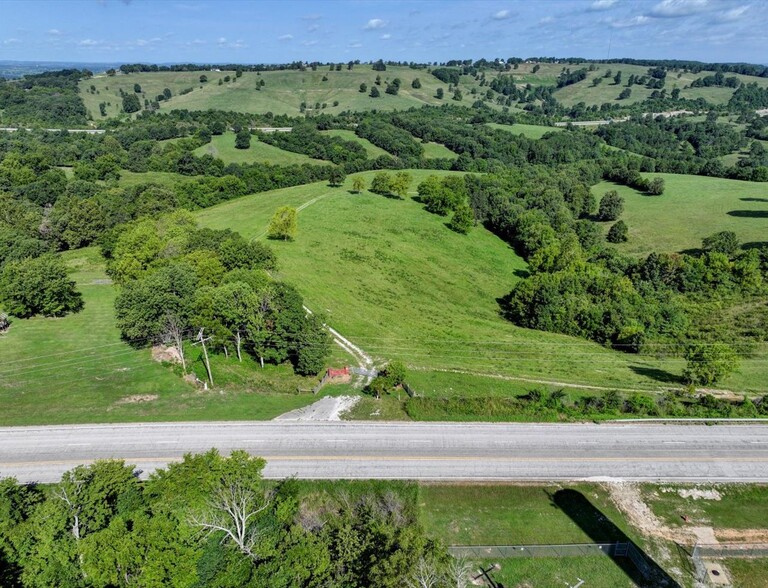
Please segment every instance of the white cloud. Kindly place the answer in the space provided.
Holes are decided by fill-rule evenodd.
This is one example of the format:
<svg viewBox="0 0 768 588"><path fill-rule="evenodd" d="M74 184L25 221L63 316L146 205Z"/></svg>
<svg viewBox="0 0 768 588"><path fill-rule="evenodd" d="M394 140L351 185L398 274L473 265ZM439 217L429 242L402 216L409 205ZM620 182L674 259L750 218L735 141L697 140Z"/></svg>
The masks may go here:
<svg viewBox="0 0 768 588"><path fill-rule="evenodd" d="M617 0L595 0L590 6L590 11L598 11L610 9L611 7L615 5Z"/></svg>
<svg viewBox="0 0 768 588"><path fill-rule="evenodd" d="M310 25L307 29L308 32L312 32L317 31L320 27L320 25L315 23L315 24Z"/></svg>
<svg viewBox="0 0 768 588"><path fill-rule="evenodd" d="M350 48L359 48L363 47L362 43L358 42L352 42L348 44L349 49Z"/></svg>
<svg viewBox="0 0 768 588"><path fill-rule="evenodd" d="M387 40L391 39L391 34L389 34L387 33L380 36L380 39L383 40Z"/></svg>
<svg viewBox="0 0 768 588"><path fill-rule="evenodd" d="M10 45L17 44L21 43L21 40L16 38L10 38L3 41L4 46L5 45Z"/></svg>
<svg viewBox="0 0 768 588"><path fill-rule="evenodd" d="M150 43L149 41L142 39L137 39L135 43L136 45L141 47L149 45Z"/></svg>
<svg viewBox="0 0 768 588"><path fill-rule="evenodd" d="M92 39L85 39L78 42L79 47L80 46L95 46L100 44L100 42Z"/></svg>
<svg viewBox="0 0 768 588"><path fill-rule="evenodd" d="M293 39L294 38L293 35L289 34L285 34L278 37L279 42L280 41L289 41Z"/></svg>
<svg viewBox="0 0 768 588"><path fill-rule="evenodd" d="M739 20L749 9L751 5L741 5L743 6L736 7L723 13L719 15L718 20L722 22L730 22Z"/></svg>
<svg viewBox="0 0 768 588"><path fill-rule="evenodd" d="M235 41L228 44L228 47L230 48L237 49L246 48L249 46L241 39L239 39Z"/></svg>
<svg viewBox="0 0 768 588"><path fill-rule="evenodd" d="M491 17L495 20L504 20L510 18L512 14L510 10L506 9L498 11Z"/></svg>
<svg viewBox="0 0 768 588"><path fill-rule="evenodd" d="M224 37L219 37L216 41L217 44L221 46L221 45L225 45L227 43L227 39Z"/></svg>
<svg viewBox="0 0 768 588"><path fill-rule="evenodd" d="M316 45L319 42L316 40L306 40L302 42L302 44L303 46L308 47Z"/></svg>
<svg viewBox="0 0 768 588"><path fill-rule="evenodd" d="M550 16L548 16L541 19L540 18L539 24L550 24L554 22L555 21L554 17Z"/></svg>
<svg viewBox="0 0 768 588"><path fill-rule="evenodd" d="M707 10L710 6L709 0L663 0L653 7L649 13L653 16L667 18L674 18L687 16L699 13Z"/></svg>
<svg viewBox="0 0 768 588"><path fill-rule="evenodd" d="M62 31L54 28L55 29L49 29L47 32L48 35L57 36L62 34Z"/></svg>
<svg viewBox="0 0 768 588"><path fill-rule="evenodd" d="M364 27L365 30L374 30L383 28L387 26L388 22L384 20L378 18L374 18L369 20Z"/></svg>
<svg viewBox="0 0 768 588"><path fill-rule="evenodd" d="M625 28L645 25L651 22L653 19L647 16L643 15L639 15L628 19L612 21L611 24L614 28Z"/></svg>

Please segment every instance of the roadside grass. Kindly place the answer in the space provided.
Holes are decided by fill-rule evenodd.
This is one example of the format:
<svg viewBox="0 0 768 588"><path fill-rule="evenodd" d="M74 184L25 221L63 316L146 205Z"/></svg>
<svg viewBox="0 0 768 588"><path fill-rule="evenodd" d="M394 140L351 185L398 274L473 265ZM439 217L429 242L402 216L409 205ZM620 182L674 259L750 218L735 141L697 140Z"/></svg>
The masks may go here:
<svg viewBox="0 0 768 588"><path fill-rule="evenodd" d="M767 243L766 220L768 216L768 200L765 184L761 183L688 175L664 174L644 174L645 177L662 177L665 182L665 193L660 196L647 196L631 188L603 181L591 189L598 200L609 190L616 190L625 200L625 211L621 218L629 227L629 241L615 246L623 253L640 256L654 252L677 252L700 248L702 239L718 231L734 231L741 243ZM612 223L604 223L606 232Z"/></svg>
<svg viewBox="0 0 768 588"><path fill-rule="evenodd" d="M423 484L420 488L419 503L422 523L430 534L440 538L448 545L512 545L567 544L608 542L617 540L602 520L591 521L593 532L589 533L583 529L552 501L552 497L557 491L566 488L579 491L604 517L633 539L633 531L613 504L606 490L596 484L575 484L566 486L557 484L506 485L498 484Z"/></svg>
<svg viewBox="0 0 768 588"><path fill-rule="evenodd" d="M765 588L768 577L768 559L724 559L721 561L730 574L732 586L740 588Z"/></svg>
<svg viewBox="0 0 768 588"><path fill-rule="evenodd" d="M150 349L135 349L122 342L115 326L113 305L116 291L107 278L101 258L96 247L62 253L73 272L72 276L83 295L85 306L82 312L59 318L14 319L10 330L0 338L0 355L3 359L3 370L0 376L0 425L23 425L104 422L267 419L318 400L313 394L296 394L296 388L310 389L316 379L296 377L288 366L268 366L264 371L251 365L240 366L235 359L212 355L214 376L217 386L207 392L197 389L182 380L179 368L162 365L152 359ZM201 378L204 373L198 349L189 352L190 363Z"/></svg>
<svg viewBox="0 0 768 588"><path fill-rule="evenodd" d="M362 145L366 151L368 157L374 159L380 156L391 156L391 154L385 150L375 145L368 140L357 136L354 131L339 129L330 130L320 131L324 135L339 137L347 141L354 141Z"/></svg>
<svg viewBox="0 0 768 588"><path fill-rule="evenodd" d="M450 159L454 159L459 158L457 154L442 144L433 142L426 142L421 144L424 150L424 159L435 159L439 158Z"/></svg>
<svg viewBox="0 0 768 588"><path fill-rule="evenodd" d="M756 484L705 484L696 486L686 485L643 485L642 490L646 502L655 514L671 526L702 525L714 527L716 535L718 529L768 529L768 485ZM684 498L678 493L682 490L699 491L715 490L721 495L719 500L703 498ZM682 516L689 517L689 524L683 521Z"/></svg>
<svg viewBox="0 0 768 588"><path fill-rule="evenodd" d="M384 395L379 399L366 395L362 395L360 399L352 409L342 415L342 420L402 421L411 420L403 409L403 403L408 396L403 392L399 400L396 395Z"/></svg>
<svg viewBox="0 0 768 588"><path fill-rule="evenodd" d="M207 154L220 159L226 164L235 163L239 164L258 163L267 163L275 165L307 164L330 165L327 161L311 158L303 154L287 151L266 143L259 141L256 136L252 136L249 149L235 149L235 133L227 132L221 135L213 136L211 142L194 150L194 155L199 156Z"/></svg>
<svg viewBox="0 0 768 588"><path fill-rule="evenodd" d="M584 585L593 588L633 588L637 586L610 557L597 555L590 557L555 558L525 557L487 560L480 562L485 570L497 563L501 566L499 570L490 572L491 578L501 586L510 587L523 587L540 588L558 586L576 586L581 579L585 581Z"/></svg>
<svg viewBox="0 0 768 588"><path fill-rule="evenodd" d="M330 188L323 182L243 197L197 213L202 226L230 228L250 238L264 238L269 220L278 206L311 204L299 214L297 239L293 242L273 241L280 267L276 275L296 285L312 310L326 312L330 324L373 356L378 365L396 359L423 370L454 369L608 387L658 389L652 370L680 371L680 362L627 355L575 338L516 327L500 317L496 300L508 293L525 270L525 264L508 245L481 227L474 228L468 236L457 235L445 227L446 218L427 213L419 203L409 198L399 200L368 193L350 194L351 176L343 188ZM436 171L419 170L410 172L414 178L411 195L419 181ZM373 172L361 174L369 183Z"/></svg>
<svg viewBox="0 0 768 588"><path fill-rule="evenodd" d="M496 123L487 123L487 126L493 128L506 131L516 135L522 134L526 137L533 139L539 139L549 132L561 132L564 130L560 127L555 127L536 125L522 124L518 123L511 125Z"/></svg>

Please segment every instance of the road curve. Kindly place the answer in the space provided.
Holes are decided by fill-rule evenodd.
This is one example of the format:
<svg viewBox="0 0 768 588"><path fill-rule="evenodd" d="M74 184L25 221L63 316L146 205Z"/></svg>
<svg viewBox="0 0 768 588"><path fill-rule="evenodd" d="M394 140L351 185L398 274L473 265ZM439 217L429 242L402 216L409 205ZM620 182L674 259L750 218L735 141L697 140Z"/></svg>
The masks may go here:
<svg viewBox="0 0 768 588"><path fill-rule="evenodd" d="M501 481L614 479L658 481L717 481L768 482L768 426L749 425L571 424L405 423L343 422L339 423L269 422L165 423L0 428L0 477L14 476L21 482L53 482L67 469L96 459L122 458L146 474L189 453L203 452L214 446L224 453L241 448L267 459L266 477L415 479L428 480L497 480Z"/></svg>

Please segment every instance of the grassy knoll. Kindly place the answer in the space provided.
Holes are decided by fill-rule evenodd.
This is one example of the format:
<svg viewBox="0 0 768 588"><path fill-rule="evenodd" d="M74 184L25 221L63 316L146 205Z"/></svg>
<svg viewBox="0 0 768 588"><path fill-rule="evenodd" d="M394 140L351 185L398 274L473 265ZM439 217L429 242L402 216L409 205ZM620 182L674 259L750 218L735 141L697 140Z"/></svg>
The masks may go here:
<svg viewBox="0 0 768 588"><path fill-rule="evenodd" d="M149 348L137 350L122 342L114 325L113 304L116 292L108 280L96 247L64 253L85 301L83 312L60 318L37 318L14 321L8 333L0 338L3 371L0 375L0 425L215 419L266 419L317 400L313 395L295 395L296 387L309 388L312 381L294 376L290 368L283 366L246 370L235 361L214 356L214 374L218 381L214 391L202 392L185 383L173 370L152 360ZM196 350L190 350L190 360L193 368L202 376L202 367Z"/></svg>
<svg viewBox="0 0 768 588"><path fill-rule="evenodd" d="M241 78L236 78L233 71L209 72L158 72L136 73L111 77L101 76L81 82L80 88L86 107L94 120L103 120L98 107L101 102L107 102L107 116L114 117L120 113L122 102L120 91L133 92L134 84L140 84L142 91L139 98L152 100L167 87L172 91L172 99L160 103L162 110L182 109L197 110L218 109L254 113L266 113L300 115L300 104L304 101L311 112L319 102L321 111L328 113L336 113L346 110L356 111L405 109L426 104L439 104L448 101L447 86L426 71L390 65L385 72L375 72L370 66L360 64L349 70L344 66L341 71L329 71L327 67L304 71L294 70L262 72L244 72ZM361 83L365 83L370 91L379 73L382 81L380 98L373 98L359 91ZM384 93L385 83L399 77L401 84L399 94L395 96ZM472 87L479 86L470 76L463 76L461 84L466 96ZM446 99L438 100L434 95L439 87L446 91ZM420 79L422 88L414 89L411 84L416 77ZM200 85L200 74L205 74L209 81ZM183 96L179 92L189 88L193 90ZM222 82L225 76L230 76L230 82ZM96 94L90 92L91 84L95 87ZM265 86L257 86L263 80Z"/></svg>
<svg viewBox="0 0 768 588"><path fill-rule="evenodd" d="M658 389L658 383L652 377L654 368L680 374L682 362L639 357L618 353L589 342L566 336L518 328L499 317L496 299L506 294L525 271L525 263L503 242L479 226L467 236L457 235L445 227L446 218L424 212L420 204L410 199L398 200L367 193L349 194L350 177L345 188L332 188L320 183L257 194L226 203L197 213L202 225L217 228L228 227L250 237L263 238L273 212L279 205L308 206L300 212L296 242L273 242L280 265L279 276L297 285L312 309L328 313L329 323L380 361L398 359L424 371L455 368L477 372L610 387ZM481 383L466 382L466 390L490 385L485 377ZM433 172L422 170L413 173L416 182ZM724 385L741 386L736 375ZM444 378L442 386L450 386L451 378ZM370 182L372 172L363 175Z"/></svg>
<svg viewBox="0 0 768 588"><path fill-rule="evenodd" d="M235 149L235 133L227 132L221 135L213 136L211 142L196 149L193 154L200 156L207 154L222 160L227 164L234 163L241 164L246 163L267 163L277 165L285 165L311 163L311 164L328 165L326 161L311 158L303 154L287 151L260 141L256 137L252 137L249 149Z"/></svg>
<svg viewBox="0 0 768 588"><path fill-rule="evenodd" d="M665 192L661 197L646 196L630 188L606 182L594 186L592 190L598 199L608 190L616 189L625 199L625 211L622 217L629 227L629 241L617 246L623 252L635 255L644 255L654 251L674 252L699 248L703 238L719 231L729 230L734 231L742 243L766 242L768 211L768 198L765 184L699 176L667 174L648 174L648 177L662 177L665 181ZM611 223L605 223L607 231Z"/></svg>
<svg viewBox="0 0 768 588"><path fill-rule="evenodd" d="M685 486L674 485L663 487L647 485L642 488L646 501L655 514L671 526L700 525L713 526L717 535L717 529L768 529L768 486L756 484L743 485L732 484L728 485L707 485ZM689 523L683 522L682 516L688 516ZM689 493L694 495L686 497Z"/></svg>
<svg viewBox="0 0 768 588"><path fill-rule="evenodd" d="M564 129L560 127L553 127L537 125L521 124L508 125L497 123L487 123L487 126L493 128L507 131L517 135L521 134L529 138L535 139L539 139L549 132L560 132Z"/></svg>
<svg viewBox="0 0 768 588"><path fill-rule="evenodd" d="M339 137L344 140L357 142L363 146L369 158L375 158L383 155L390 156L391 154L385 150L375 145L368 140L357 136L354 131L339 129L321 131L321 134L325 134L331 136Z"/></svg>

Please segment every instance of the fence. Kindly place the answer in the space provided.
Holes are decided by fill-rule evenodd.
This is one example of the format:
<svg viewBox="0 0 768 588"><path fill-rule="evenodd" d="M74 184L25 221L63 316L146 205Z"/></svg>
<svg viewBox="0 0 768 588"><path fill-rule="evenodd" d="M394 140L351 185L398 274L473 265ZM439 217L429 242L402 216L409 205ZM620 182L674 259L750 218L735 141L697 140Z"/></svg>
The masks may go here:
<svg viewBox="0 0 768 588"><path fill-rule="evenodd" d="M568 557L602 556L617 557L628 556L628 543L602 543L598 544L534 545L521 545L515 546L507 545L485 546L452 546L447 549L453 557L465 557L471 559L513 558L520 557L553 557L557 558Z"/></svg>
<svg viewBox="0 0 768 588"><path fill-rule="evenodd" d="M692 555L695 560L703 557L710 558L768 558L768 544L764 543L751 543L749 544L698 544L694 547Z"/></svg>

